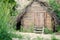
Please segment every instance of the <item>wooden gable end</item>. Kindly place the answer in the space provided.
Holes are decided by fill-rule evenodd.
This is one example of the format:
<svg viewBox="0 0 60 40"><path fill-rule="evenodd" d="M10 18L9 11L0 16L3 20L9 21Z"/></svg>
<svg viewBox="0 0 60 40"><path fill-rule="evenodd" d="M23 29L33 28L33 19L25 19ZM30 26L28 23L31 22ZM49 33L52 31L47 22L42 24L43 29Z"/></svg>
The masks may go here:
<svg viewBox="0 0 60 40"><path fill-rule="evenodd" d="M42 7L44 5L42 5L37 2L33 2L31 5L31 6L28 7L27 12L23 17L22 22L21 20L21 24L25 27L23 28L29 29L33 24L33 27L46 27L51 30L52 28L52 24L51 17L47 11Z"/></svg>

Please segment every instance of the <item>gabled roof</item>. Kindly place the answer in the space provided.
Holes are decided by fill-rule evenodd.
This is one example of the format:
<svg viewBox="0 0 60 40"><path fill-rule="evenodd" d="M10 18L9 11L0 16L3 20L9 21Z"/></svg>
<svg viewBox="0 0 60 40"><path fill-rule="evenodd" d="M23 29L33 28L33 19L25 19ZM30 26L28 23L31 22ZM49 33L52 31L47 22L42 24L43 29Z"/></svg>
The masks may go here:
<svg viewBox="0 0 60 40"><path fill-rule="evenodd" d="M49 7L48 3L37 0L32 0L32 2L24 8L20 14L19 14L17 18L17 22L21 21L21 20L26 13L29 6L30 7L34 2L38 2L41 6L42 5L43 8L47 8L45 10L50 13L51 17L57 18L55 17L57 16L53 13L54 9L53 11L50 6ZM55 19L55 21L56 21L56 20Z"/></svg>
<svg viewBox="0 0 60 40"><path fill-rule="evenodd" d="M32 2L26 6L18 16L19 16L20 19L27 11L28 7L29 7L35 2L37 2L41 5L45 7L49 6L48 5L46 2L42 2L38 0L32 0Z"/></svg>

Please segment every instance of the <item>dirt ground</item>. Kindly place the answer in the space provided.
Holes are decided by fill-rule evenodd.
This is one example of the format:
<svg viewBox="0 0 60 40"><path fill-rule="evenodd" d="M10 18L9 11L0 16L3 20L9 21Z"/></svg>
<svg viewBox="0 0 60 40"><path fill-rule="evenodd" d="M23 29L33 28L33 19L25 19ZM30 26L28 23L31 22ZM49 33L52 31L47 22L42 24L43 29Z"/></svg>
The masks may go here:
<svg viewBox="0 0 60 40"><path fill-rule="evenodd" d="M50 34L42 34L30 33L26 33L20 32L16 32L17 35L22 35L24 37L21 39L17 38L13 38L13 40L37 40L37 38L44 38L41 40L51 40L51 39L53 36L60 40L60 35Z"/></svg>

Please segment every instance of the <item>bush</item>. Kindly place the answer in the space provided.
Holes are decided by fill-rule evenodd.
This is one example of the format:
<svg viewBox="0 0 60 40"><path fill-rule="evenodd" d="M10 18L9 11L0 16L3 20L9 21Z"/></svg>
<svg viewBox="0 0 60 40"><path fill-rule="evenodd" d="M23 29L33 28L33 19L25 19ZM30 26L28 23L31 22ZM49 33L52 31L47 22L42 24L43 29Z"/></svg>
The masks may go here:
<svg viewBox="0 0 60 40"><path fill-rule="evenodd" d="M45 28L44 31L45 34L52 34L53 32L54 31L47 29L49 28Z"/></svg>
<svg viewBox="0 0 60 40"><path fill-rule="evenodd" d="M59 33L60 31L60 25L57 25L56 29Z"/></svg>
<svg viewBox="0 0 60 40"><path fill-rule="evenodd" d="M49 0L49 3L51 7L54 11L56 15L58 20L60 20L60 4L57 3L56 0Z"/></svg>
<svg viewBox="0 0 60 40"><path fill-rule="evenodd" d="M49 0L49 3L51 7L54 11L56 15L57 19L58 25L56 25L56 28L58 32L60 29L60 25L59 27L60 23L60 4L56 2L58 1L55 0Z"/></svg>
<svg viewBox="0 0 60 40"><path fill-rule="evenodd" d="M11 36L12 35L6 32L7 31L2 31L0 34L0 40L12 40Z"/></svg>
<svg viewBox="0 0 60 40"><path fill-rule="evenodd" d="M16 4L14 0L0 0L0 40L12 40L11 36L12 37L11 35L13 34L10 33L12 29L11 27L13 26L9 23L11 18L11 13L15 12L13 10L13 8L15 5Z"/></svg>

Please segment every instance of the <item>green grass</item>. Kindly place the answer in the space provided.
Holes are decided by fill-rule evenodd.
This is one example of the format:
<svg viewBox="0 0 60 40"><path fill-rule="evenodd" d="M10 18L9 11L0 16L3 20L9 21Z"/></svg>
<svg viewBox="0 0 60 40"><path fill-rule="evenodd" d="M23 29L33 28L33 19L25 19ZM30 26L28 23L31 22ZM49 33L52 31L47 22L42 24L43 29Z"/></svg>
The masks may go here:
<svg viewBox="0 0 60 40"><path fill-rule="evenodd" d="M0 40L12 40L12 35L14 38L14 34L10 33L13 31L13 27L12 29L13 25L12 26L10 22L11 18L11 14L12 15L14 11L13 12L13 8L15 5L16 4L14 0L0 0Z"/></svg>
<svg viewBox="0 0 60 40"><path fill-rule="evenodd" d="M49 28L45 28L44 31L45 34L53 34L53 31L48 29Z"/></svg>
<svg viewBox="0 0 60 40"><path fill-rule="evenodd" d="M52 35L51 40L60 40L58 39L57 39L54 35L53 37Z"/></svg>

